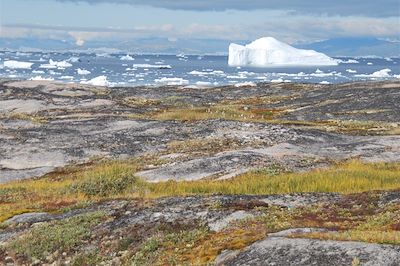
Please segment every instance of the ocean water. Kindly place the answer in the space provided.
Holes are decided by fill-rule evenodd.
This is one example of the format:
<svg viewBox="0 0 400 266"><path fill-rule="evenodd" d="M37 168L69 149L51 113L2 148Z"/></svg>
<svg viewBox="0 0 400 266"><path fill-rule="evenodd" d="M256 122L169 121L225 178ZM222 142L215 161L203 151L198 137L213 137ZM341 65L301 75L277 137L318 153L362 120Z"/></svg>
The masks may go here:
<svg viewBox="0 0 400 266"><path fill-rule="evenodd" d="M250 84L260 82L280 82L333 84L354 81L396 79L400 79L400 58L380 58L376 57L346 58L340 57L341 63L336 66L292 67L251 68L245 67L239 68L227 66L227 56L169 55L142 55L79 53L66 53L20 52L2 51L0 55L0 77L18 79L31 79L38 80L45 79L68 82L116 86L161 85L182 85L211 86L235 84ZM32 63L27 65L20 65L21 62Z"/></svg>

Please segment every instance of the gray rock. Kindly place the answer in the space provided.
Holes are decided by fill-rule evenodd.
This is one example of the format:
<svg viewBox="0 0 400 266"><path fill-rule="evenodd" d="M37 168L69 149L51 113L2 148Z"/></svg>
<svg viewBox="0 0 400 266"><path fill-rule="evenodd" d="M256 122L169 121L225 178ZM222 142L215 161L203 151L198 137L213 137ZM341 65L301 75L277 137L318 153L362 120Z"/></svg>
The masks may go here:
<svg viewBox="0 0 400 266"><path fill-rule="evenodd" d="M358 242L324 241L308 239L295 239L276 237L272 237L255 243L246 248L234 257L227 258L225 261L218 260L220 265L249 265L289 265L297 266L320 265L341 265L346 266L351 265L354 258L360 259L361 265L374 266L388 265L393 266L400 264L400 246L372 244Z"/></svg>

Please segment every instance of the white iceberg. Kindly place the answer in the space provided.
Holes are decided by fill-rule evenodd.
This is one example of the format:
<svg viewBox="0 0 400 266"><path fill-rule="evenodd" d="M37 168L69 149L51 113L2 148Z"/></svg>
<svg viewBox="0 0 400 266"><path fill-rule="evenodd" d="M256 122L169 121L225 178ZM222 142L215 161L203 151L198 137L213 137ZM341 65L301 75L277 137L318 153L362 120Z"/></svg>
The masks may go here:
<svg viewBox="0 0 400 266"><path fill-rule="evenodd" d="M88 81L81 81L81 84L86 84L96 86L110 86L110 82L108 81L106 76L102 75L104 76L99 76L92 79Z"/></svg>
<svg viewBox="0 0 400 266"><path fill-rule="evenodd" d="M272 37L264 37L244 46L232 43L229 47L229 57L228 62L229 66L238 67L246 66L255 67L287 66L311 66L338 65L338 61L322 53L317 52L313 50L308 50L298 49L279 41Z"/></svg>
<svg viewBox="0 0 400 266"><path fill-rule="evenodd" d="M13 60L7 60L9 61L4 61L4 67L12 69L30 69L31 67L34 63L26 62L17 61Z"/></svg>
<svg viewBox="0 0 400 266"><path fill-rule="evenodd" d="M377 78L388 78L392 76L389 74L391 71L392 70L387 68L371 73L373 74L365 74L355 75L356 77L360 77Z"/></svg>
<svg viewBox="0 0 400 266"><path fill-rule="evenodd" d="M77 71L78 75L86 75L91 74L91 72L85 69L82 69L78 68Z"/></svg>
<svg viewBox="0 0 400 266"><path fill-rule="evenodd" d="M128 54L119 58L121 59L119 60L126 61L131 61L135 60L133 57Z"/></svg>

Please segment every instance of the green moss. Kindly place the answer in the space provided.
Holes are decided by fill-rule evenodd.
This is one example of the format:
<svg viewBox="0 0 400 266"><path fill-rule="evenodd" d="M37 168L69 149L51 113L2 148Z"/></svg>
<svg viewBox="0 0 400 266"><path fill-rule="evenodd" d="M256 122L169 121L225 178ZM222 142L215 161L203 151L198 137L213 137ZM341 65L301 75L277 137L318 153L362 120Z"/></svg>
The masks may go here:
<svg viewBox="0 0 400 266"><path fill-rule="evenodd" d="M62 252L70 252L78 248L82 243L82 241L90 237L92 227L99 223L104 215L102 212L95 212L72 217L64 220L51 222L40 225L34 228L28 233L16 239L9 244L9 248L15 251L17 254L25 256L31 259L33 258L42 259L58 250Z"/></svg>

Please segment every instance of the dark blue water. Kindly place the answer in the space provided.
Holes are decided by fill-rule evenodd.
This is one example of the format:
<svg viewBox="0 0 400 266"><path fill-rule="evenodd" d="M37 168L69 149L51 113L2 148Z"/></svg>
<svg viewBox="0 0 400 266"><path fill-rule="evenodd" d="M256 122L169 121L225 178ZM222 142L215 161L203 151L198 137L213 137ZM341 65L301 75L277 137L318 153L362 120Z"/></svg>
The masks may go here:
<svg viewBox="0 0 400 266"><path fill-rule="evenodd" d="M400 58L340 58L343 62L336 66L316 67L290 67L268 68L229 67L227 63L227 56L204 56L190 55L186 56L164 55L131 55L135 60L120 60L126 54L94 54L66 53L26 53L3 51L0 55L0 77L20 79L48 79L65 82L83 83L87 82L92 83L91 79L101 76L100 80L112 86L158 85L173 84L205 86L264 82L296 82L319 83L341 83L350 81L396 79L400 78ZM14 68L5 66L9 60L34 63L30 68ZM69 64L65 66L49 66L49 59L59 62L65 61ZM79 75L78 69L84 70ZM90 73L85 76L83 72Z"/></svg>

